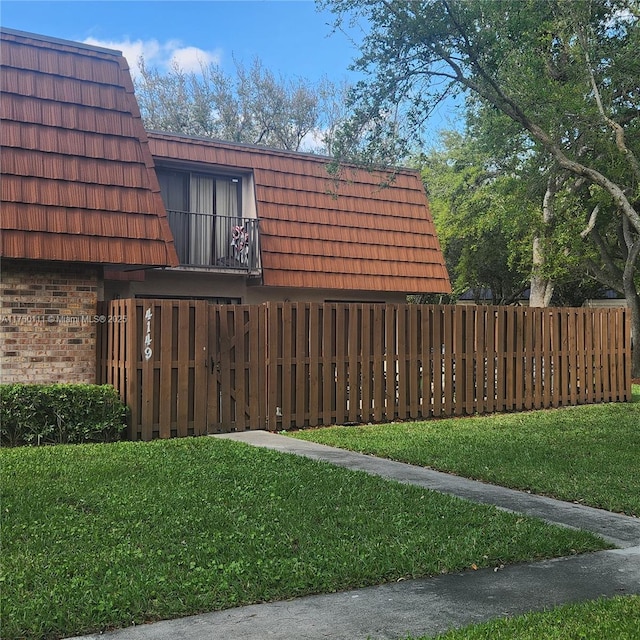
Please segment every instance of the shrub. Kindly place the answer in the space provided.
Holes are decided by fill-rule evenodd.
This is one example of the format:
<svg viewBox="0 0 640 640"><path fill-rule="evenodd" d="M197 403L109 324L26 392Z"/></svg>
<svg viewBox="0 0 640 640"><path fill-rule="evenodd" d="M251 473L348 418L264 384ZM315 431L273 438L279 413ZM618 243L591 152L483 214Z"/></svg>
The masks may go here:
<svg viewBox="0 0 640 640"><path fill-rule="evenodd" d="M8 446L92 442L107 442L120 439L125 426L127 407L123 404L114 388L108 385L72 384L0 384L0 443Z"/></svg>

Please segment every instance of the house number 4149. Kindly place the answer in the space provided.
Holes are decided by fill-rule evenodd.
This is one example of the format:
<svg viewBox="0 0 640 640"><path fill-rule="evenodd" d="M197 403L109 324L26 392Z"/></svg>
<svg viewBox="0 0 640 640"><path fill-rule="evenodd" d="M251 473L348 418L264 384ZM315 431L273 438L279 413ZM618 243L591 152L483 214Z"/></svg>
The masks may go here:
<svg viewBox="0 0 640 640"><path fill-rule="evenodd" d="M151 320L153 315L150 307L145 311L146 329L144 340L144 356L146 361L150 360L153 354L151 346L152 342L151 331Z"/></svg>

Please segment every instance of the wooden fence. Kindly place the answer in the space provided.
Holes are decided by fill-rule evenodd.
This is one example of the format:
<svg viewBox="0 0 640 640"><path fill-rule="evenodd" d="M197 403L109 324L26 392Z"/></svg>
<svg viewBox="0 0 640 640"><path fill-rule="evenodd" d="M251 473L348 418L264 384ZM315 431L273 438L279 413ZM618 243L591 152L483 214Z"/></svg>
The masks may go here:
<svg viewBox="0 0 640 640"><path fill-rule="evenodd" d="M524 410L577 404L629 400L631 391L631 352L629 320L624 309L536 308L518 307L287 303L269 303L262 305L211 305L203 301L150 300L118 300L105 304L100 312L106 316L98 341L99 382L114 384L131 410L130 437L134 439L195 435L244 429L289 429L320 425L388 421Z"/></svg>

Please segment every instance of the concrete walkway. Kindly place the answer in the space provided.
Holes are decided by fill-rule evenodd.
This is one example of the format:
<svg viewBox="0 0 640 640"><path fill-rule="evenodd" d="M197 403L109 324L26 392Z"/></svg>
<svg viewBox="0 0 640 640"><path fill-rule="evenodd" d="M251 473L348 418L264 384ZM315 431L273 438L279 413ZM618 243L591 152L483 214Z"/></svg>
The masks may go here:
<svg viewBox="0 0 640 640"><path fill-rule="evenodd" d="M262 431L252 431L216 436L296 454L412 484L498 507L539 517L556 524L590 530L619 547L614 550L506 567L500 570L488 569L400 582L333 594L305 597L287 601L254 605L119 630L105 634L84 636L83 640L354 640L396 640L411 634L415 636L440 633L448 629L499 617L544 609L564 603L584 601L604 596L640 594L640 519L506 489L413 466L332 448Z"/></svg>

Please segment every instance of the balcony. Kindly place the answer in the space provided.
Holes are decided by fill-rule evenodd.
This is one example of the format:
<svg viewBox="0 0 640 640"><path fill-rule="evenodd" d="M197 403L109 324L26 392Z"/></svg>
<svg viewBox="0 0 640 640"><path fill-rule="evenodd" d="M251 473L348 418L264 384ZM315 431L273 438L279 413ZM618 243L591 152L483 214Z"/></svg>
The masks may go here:
<svg viewBox="0 0 640 640"><path fill-rule="evenodd" d="M260 267L258 220L254 219L177 211L168 211L168 218L181 266L195 267L213 270L240 270L248 272L256 272Z"/></svg>

